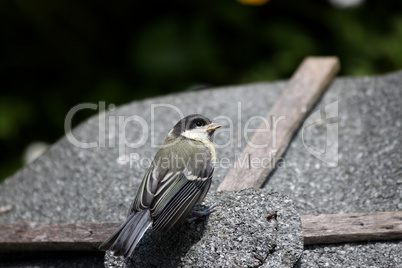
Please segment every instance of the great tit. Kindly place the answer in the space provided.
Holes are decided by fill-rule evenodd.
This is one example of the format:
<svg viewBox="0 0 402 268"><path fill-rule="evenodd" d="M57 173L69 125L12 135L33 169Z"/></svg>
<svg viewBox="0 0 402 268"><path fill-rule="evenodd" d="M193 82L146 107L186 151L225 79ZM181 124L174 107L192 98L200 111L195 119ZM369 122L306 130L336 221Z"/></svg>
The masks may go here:
<svg viewBox="0 0 402 268"><path fill-rule="evenodd" d="M221 126L211 122L208 118L199 114L193 114L183 118L172 128L160 149L156 154L152 163L144 177L131 206L126 221L107 239L100 245L99 250L112 250L115 256L122 256L126 258L130 256L146 231L151 226L154 231L166 231L183 222L196 204L201 203L209 190L216 161L216 154L212 139L213 133Z"/></svg>

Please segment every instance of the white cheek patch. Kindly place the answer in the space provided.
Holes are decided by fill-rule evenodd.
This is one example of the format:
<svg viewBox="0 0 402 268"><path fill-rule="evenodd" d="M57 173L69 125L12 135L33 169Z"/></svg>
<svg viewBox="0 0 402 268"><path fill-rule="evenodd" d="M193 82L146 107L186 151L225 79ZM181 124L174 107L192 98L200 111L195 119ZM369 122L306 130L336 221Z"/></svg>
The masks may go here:
<svg viewBox="0 0 402 268"><path fill-rule="evenodd" d="M201 142L210 150L212 158L211 161L214 167L216 163L216 152L212 142L209 139L209 135L207 131L206 132L206 127L203 128L198 128L190 130L187 130L181 134L183 136L190 139L199 141Z"/></svg>
<svg viewBox="0 0 402 268"><path fill-rule="evenodd" d="M202 141L202 142L207 140L208 138L209 140L208 134L206 130L206 128L194 128L196 129L188 130L187 130L181 134L183 136L187 138L195 140Z"/></svg>

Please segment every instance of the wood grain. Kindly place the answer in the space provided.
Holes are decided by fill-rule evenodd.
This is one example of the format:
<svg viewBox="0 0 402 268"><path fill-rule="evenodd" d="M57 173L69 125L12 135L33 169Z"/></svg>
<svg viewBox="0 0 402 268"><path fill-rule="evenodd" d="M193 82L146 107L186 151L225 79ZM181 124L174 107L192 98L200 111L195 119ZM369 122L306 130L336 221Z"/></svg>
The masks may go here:
<svg viewBox="0 0 402 268"><path fill-rule="evenodd" d="M71 251L91 251L98 250L98 245L118 228L119 223L14 223L12 224L0 224L0 251Z"/></svg>
<svg viewBox="0 0 402 268"><path fill-rule="evenodd" d="M121 223L14 223L12 224L0 224L0 252L37 251L97 251L99 246ZM305 245L356 242L376 241L402 239L402 211L395 211L393 212L378 212L345 214L309 215L301 216L301 220Z"/></svg>
<svg viewBox="0 0 402 268"><path fill-rule="evenodd" d="M377 241L382 240L387 240L402 239L402 211L396 211L392 212L379 212L359 213L345 214L309 215L301 216L304 241L304 245L321 244L352 242Z"/></svg>
<svg viewBox="0 0 402 268"><path fill-rule="evenodd" d="M248 188L260 188L268 176L275 166L279 158L285 151L292 137L303 121L306 115L322 94L339 69L339 62L337 57L308 57L301 64L290 80L287 86L265 118L270 123L269 132L256 132L247 144L241 155L218 188L218 191L225 190L233 191ZM267 129L266 123L262 122L260 129Z"/></svg>

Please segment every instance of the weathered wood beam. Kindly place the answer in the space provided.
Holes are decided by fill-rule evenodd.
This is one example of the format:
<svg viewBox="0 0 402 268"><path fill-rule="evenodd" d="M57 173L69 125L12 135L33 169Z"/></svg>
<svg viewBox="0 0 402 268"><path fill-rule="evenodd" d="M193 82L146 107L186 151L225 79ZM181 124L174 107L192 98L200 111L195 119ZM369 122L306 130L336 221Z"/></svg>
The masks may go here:
<svg viewBox="0 0 402 268"><path fill-rule="evenodd" d="M100 243L108 237L119 225L119 223L14 223L10 224L0 224L0 251L71 251L92 251L97 250Z"/></svg>
<svg viewBox="0 0 402 268"><path fill-rule="evenodd" d="M290 80L287 86L273 106L265 118L270 125L268 132L266 122L262 122L259 128L267 130L255 133L247 144L238 160L234 165L218 188L218 191L225 190L231 191L249 188L260 188L268 176L275 166L278 159L285 151L292 137L299 127L307 114L322 94L339 69L339 60L335 57L308 57L301 64ZM253 161L263 160L265 161L253 165Z"/></svg>
<svg viewBox="0 0 402 268"><path fill-rule="evenodd" d="M14 223L12 224L0 224L0 252L23 251L94 251L98 250L98 246L119 226L119 223ZM302 227L305 245L376 241L387 240L395 240L402 239L402 211L396 211L392 212L376 212L344 214L308 215L301 216Z"/></svg>
<svg viewBox="0 0 402 268"><path fill-rule="evenodd" d="M393 212L379 212L357 213L345 214L309 215L301 216L304 241L304 245L354 242L388 240L402 239L402 211L395 211Z"/></svg>

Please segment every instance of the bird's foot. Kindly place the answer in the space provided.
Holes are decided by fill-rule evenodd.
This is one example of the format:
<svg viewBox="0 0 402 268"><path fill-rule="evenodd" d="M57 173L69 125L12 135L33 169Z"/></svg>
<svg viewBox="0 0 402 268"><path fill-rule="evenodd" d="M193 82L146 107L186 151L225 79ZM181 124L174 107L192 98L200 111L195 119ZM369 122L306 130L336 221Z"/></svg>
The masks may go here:
<svg viewBox="0 0 402 268"><path fill-rule="evenodd" d="M187 220L190 224L191 223L199 219L208 215L214 211L215 211L216 205L217 204L214 204L209 207L208 207L204 210L199 211L197 210L193 210L189 213L195 216L190 218Z"/></svg>

